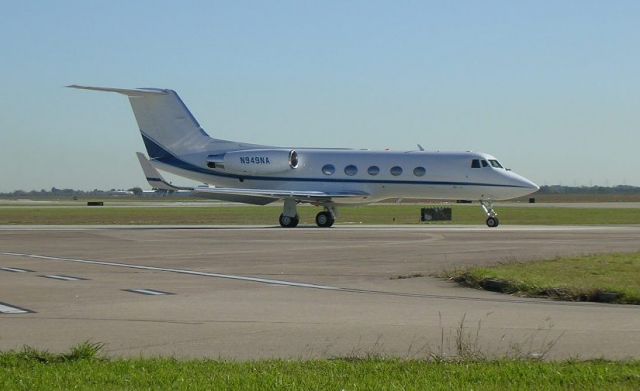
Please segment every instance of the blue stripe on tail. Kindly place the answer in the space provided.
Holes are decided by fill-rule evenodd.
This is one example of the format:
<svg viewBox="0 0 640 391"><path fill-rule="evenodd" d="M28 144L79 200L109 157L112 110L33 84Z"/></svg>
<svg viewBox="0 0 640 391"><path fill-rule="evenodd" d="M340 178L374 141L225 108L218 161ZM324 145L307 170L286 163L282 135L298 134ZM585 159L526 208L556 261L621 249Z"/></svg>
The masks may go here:
<svg viewBox="0 0 640 391"><path fill-rule="evenodd" d="M174 157L170 153L149 138L144 135L141 130L141 135L145 145L147 151L150 158L160 160L171 158Z"/></svg>

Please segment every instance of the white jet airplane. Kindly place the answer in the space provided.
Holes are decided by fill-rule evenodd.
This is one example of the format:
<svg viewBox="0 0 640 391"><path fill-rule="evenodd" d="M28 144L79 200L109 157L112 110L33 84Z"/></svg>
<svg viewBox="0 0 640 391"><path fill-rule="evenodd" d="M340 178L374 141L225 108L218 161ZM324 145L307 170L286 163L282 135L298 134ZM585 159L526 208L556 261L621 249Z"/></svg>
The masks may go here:
<svg viewBox="0 0 640 391"><path fill-rule="evenodd" d="M153 88L127 89L70 85L71 88L114 92L126 95L129 99L152 165L162 170L197 181L217 186L213 188L194 188L194 193L208 198L262 205L283 199L285 205L278 221L282 227L294 227L298 225L297 203L308 203L325 208L315 218L318 227L330 227L334 223L338 206L370 203L390 198L454 200L478 200L487 216L486 223L491 228L500 224L492 202L525 196L540 189L535 183L505 168L491 155L475 152L427 152L422 150L401 152L344 149L302 148L266 146L212 138L200 126L174 90Z"/></svg>

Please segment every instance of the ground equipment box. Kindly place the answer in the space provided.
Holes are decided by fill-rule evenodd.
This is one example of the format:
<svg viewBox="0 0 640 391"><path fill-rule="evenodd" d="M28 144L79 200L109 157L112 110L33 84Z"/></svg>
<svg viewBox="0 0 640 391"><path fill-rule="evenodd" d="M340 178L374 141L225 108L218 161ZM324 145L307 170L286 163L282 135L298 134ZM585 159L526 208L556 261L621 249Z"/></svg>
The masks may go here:
<svg viewBox="0 0 640 391"><path fill-rule="evenodd" d="M442 221L452 221L452 209L449 207L433 207L429 208L421 208L421 222Z"/></svg>

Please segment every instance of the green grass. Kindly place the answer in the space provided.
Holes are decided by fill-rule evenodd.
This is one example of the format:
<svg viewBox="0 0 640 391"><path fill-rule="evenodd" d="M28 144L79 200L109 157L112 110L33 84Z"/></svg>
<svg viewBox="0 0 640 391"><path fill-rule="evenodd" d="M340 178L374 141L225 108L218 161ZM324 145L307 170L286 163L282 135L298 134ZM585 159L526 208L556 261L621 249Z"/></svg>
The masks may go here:
<svg viewBox="0 0 640 391"><path fill-rule="evenodd" d="M85 343L76 349L85 353L53 354L26 348L22 351L0 353L0 390L67 390L71 389L130 390L142 389L267 390L408 390L427 389L431 390L472 389L490 390L523 389L551 390L558 389L607 389L636 390L640 388L640 361L617 362L601 361L573 362L552 362L517 360L489 361L440 361L381 359L344 359L297 361L275 360L240 362L205 360L181 361L169 358L135 359L106 359L99 357L94 345Z"/></svg>
<svg viewBox="0 0 640 391"><path fill-rule="evenodd" d="M278 217L281 212L281 206L160 207L86 207L18 207L0 208L0 224L246 224L277 225ZM501 224L568 225L640 224L640 209L592 208L588 209L570 208L535 208L510 206L498 208ZM419 224L420 205L370 205L366 206L341 208L337 224ZM478 205L453 205L453 220L449 224L484 224L485 216ZM303 206L298 209L301 219L301 224L314 224L314 216L321 208Z"/></svg>
<svg viewBox="0 0 640 391"><path fill-rule="evenodd" d="M597 255L583 257L563 258L534 262L505 264L492 267L481 267L449 272L448 276L465 285L527 296L543 296L565 300L578 301L602 301L632 304L640 304L640 252L638 253L628 253Z"/></svg>

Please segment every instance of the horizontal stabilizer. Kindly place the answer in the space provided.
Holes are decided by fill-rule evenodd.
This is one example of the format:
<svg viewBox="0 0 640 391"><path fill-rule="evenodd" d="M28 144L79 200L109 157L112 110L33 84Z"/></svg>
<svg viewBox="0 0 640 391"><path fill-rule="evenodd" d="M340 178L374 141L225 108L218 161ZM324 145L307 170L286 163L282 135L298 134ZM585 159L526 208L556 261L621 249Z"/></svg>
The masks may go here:
<svg viewBox="0 0 640 391"><path fill-rule="evenodd" d="M126 89L119 88L103 87L86 86L76 85L69 85L68 88L82 89L89 90L98 91L115 92L123 94L129 96L141 96L145 94L153 94L164 95L169 94L169 90L150 88Z"/></svg>
<svg viewBox="0 0 640 391"><path fill-rule="evenodd" d="M157 190L173 191L188 190L194 190L190 187L182 187L173 185L165 180L158 171L145 156L142 152L136 152L137 156L144 173L145 177L152 189Z"/></svg>

